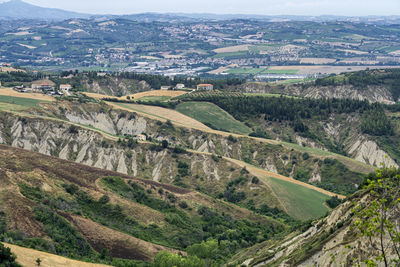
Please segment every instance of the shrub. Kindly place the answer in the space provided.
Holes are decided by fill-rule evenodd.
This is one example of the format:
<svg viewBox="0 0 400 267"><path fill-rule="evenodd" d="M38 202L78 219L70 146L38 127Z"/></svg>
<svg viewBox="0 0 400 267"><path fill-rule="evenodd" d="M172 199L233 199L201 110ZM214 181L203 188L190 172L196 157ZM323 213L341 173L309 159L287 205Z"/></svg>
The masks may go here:
<svg viewBox="0 0 400 267"><path fill-rule="evenodd" d="M4 246L4 245L0 243L0 266L11 267L20 267L20 265L19 264L15 262L16 258L15 255L12 254L10 249L5 247Z"/></svg>
<svg viewBox="0 0 400 267"><path fill-rule="evenodd" d="M188 208L188 206L187 202L183 201L179 203L179 207L180 207L184 209Z"/></svg>
<svg viewBox="0 0 400 267"><path fill-rule="evenodd" d="M164 149L168 148L169 144L167 140L163 140L162 142L162 146Z"/></svg>
<svg viewBox="0 0 400 267"><path fill-rule="evenodd" d="M327 205L331 208L333 209L340 205L342 202L337 196L333 196L335 197L332 197L326 201Z"/></svg>
<svg viewBox="0 0 400 267"><path fill-rule="evenodd" d="M228 138L229 141L236 143L238 140L234 137L231 135L229 135Z"/></svg>
<svg viewBox="0 0 400 267"><path fill-rule="evenodd" d="M78 134L79 130L78 132L79 128L77 126L73 125L71 125L68 130L70 132L68 133L74 134Z"/></svg>

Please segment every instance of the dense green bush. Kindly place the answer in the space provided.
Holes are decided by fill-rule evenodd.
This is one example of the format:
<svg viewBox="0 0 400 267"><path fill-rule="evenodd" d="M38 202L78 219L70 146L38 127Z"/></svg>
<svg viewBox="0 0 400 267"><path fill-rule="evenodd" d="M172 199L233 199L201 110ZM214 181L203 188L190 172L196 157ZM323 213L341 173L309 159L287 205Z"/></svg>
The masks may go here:
<svg viewBox="0 0 400 267"><path fill-rule="evenodd" d="M22 266L17 263L16 264L16 259L15 255L12 254L10 249L5 247L4 246L4 245L0 243L0 266L9 267L20 267Z"/></svg>

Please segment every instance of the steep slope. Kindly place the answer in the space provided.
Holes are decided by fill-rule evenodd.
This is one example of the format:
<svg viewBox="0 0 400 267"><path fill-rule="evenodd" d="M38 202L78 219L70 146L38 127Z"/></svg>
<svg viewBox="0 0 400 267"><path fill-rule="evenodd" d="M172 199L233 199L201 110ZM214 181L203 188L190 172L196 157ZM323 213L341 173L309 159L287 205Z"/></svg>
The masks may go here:
<svg viewBox="0 0 400 267"><path fill-rule="evenodd" d="M8 113L1 120L2 142L15 146L70 160L88 165L121 172L149 179L178 185L198 190L214 197L222 197L246 206L250 200L257 207L267 204L271 207L277 207L302 220L311 217L318 217L324 214L327 209L322 205L329 193L316 193L322 197L311 205L300 201L294 201L290 204L285 202L281 203L278 194L274 194L275 189L271 187L270 177L276 177L274 173L253 171L249 166L252 175L259 176L262 182L252 182L252 178L246 169L242 168L246 166L232 160L204 152L187 151L175 148L163 149L159 143L150 143L132 144L132 146L125 142L117 142L117 138L108 138L109 135L91 129L68 124L59 120L39 118L19 117L10 117ZM302 210L303 205L312 210L317 207L318 213L304 213L300 216L291 210ZM308 188L313 186L294 180L292 182ZM232 185L236 185L234 190L238 193L230 194ZM160 125L166 129L171 130L170 126ZM291 205L291 209L286 209L287 205ZM306 160L301 164L307 164Z"/></svg>
<svg viewBox="0 0 400 267"><path fill-rule="evenodd" d="M7 146L0 145L0 239L10 243L15 243L78 259L109 263L118 266L123 265L124 261L118 258L134 260L151 261L158 252L164 250L175 252L208 238L217 238L230 228L243 234L236 236L246 241L234 249L254 244L260 238L264 240L288 230L288 226L281 222L193 191L148 180L144 180L109 171L94 168ZM222 220L218 225L220 231L213 231L216 224L215 220ZM247 234L254 231L262 235L257 237ZM212 218L206 218L210 213L214 214ZM117 258L111 261L110 255Z"/></svg>
<svg viewBox="0 0 400 267"><path fill-rule="evenodd" d="M379 255L379 250L377 247L380 241L375 237L370 238L366 236L362 236L355 226L355 218L353 209L356 203L367 206L371 203L371 196L364 191L360 191L347 201L334 210L328 217L314 222L310 228L293 233L278 241L270 241L260 244L240 253L233 258L232 262L239 265L242 263L246 266L317 266L353 266L367 259L371 259ZM389 242L386 235L384 242L388 259L395 259L397 256L394 250L390 249ZM384 266L383 263L377 266Z"/></svg>
<svg viewBox="0 0 400 267"><path fill-rule="evenodd" d="M346 98L360 100L367 100L371 102L378 102L386 104L394 103L396 101L393 97L388 87L382 85L382 86L371 85L361 89L352 85L324 86L309 85L305 86L302 84L279 86L272 86L260 83L246 83L238 88L241 92L250 93L259 93L282 94L304 97L317 98L337 98L344 99Z"/></svg>
<svg viewBox="0 0 400 267"><path fill-rule="evenodd" d="M131 136L142 134L146 135L148 140L154 140L160 142L166 139L171 146L180 146L187 149L219 155L243 161L271 172L294 178L302 177L302 182L314 183L318 186L343 194L349 191L343 191L347 187L350 191L358 185L361 177L360 173L367 173L373 170L372 167L339 155L315 149L264 139L232 134L204 128L200 130L189 128L190 124L185 124L184 119L172 124L162 117L169 113L174 114L171 110L158 107L147 106L155 115L149 115L146 111L139 114L113 109L103 105L91 104L71 104L67 102L58 102L57 105L43 105L44 108L33 112L47 116L57 117L61 120L65 120L95 128L112 135L111 138L124 135ZM129 164L125 166L121 165L118 171L135 174L134 168L129 168ZM342 184L342 189L336 190L327 184ZM86 148L79 160L91 158L90 154L86 156ZM152 178L157 180L158 170L153 173ZM101 164L95 160L88 161L88 164ZM25 147L21 144L11 142L14 146ZM19 122L13 127L16 129L21 126ZM65 150L60 156L66 159ZM13 132L20 136L19 130ZM182 125L186 128L175 128ZM330 157L333 161L326 159ZM339 183L338 179L343 179ZM111 168L110 164L107 168Z"/></svg>
<svg viewBox="0 0 400 267"><path fill-rule="evenodd" d="M369 70L333 75L324 78L320 78L313 82L307 83L302 83L291 85L273 85L258 83L248 83L241 85L235 89L242 92L253 93L269 93L284 94L304 97L319 98L337 98L344 99L367 100L371 102L377 102L387 104L391 104L398 101L400 94L398 84L400 77L399 69L380 69L376 70Z"/></svg>

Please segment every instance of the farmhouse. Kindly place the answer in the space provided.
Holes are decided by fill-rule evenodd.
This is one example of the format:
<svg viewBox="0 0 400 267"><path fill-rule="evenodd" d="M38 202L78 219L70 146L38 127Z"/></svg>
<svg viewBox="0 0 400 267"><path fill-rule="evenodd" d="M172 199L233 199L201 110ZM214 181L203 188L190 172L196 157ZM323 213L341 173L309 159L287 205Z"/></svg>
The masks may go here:
<svg viewBox="0 0 400 267"><path fill-rule="evenodd" d="M146 141L147 139L146 135L140 134L138 136L137 134L134 138L135 140L142 141Z"/></svg>
<svg viewBox="0 0 400 267"><path fill-rule="evenodd" d="M64 95L70 96L68 95L70 95L70 91L72 88L72 86L68 84L61 84L60 86L60 90L63 94Z"/></svg>
<svg viewBox="0 0 400 267"><path fill-rule="evenodd" d="M169 86L161 86L160 90L168 90L172 87Z"/></svg>
<svg viewBox="0 0 400 267"><path fill-rule="evenodd" d="M212 84L200 84L198 85L197 86L197 90L201 90L212 91L214 88Z"/></svg>
<svg viewBox="0 0 400 267"><path fill-rule="evenodd" d="M185 87L185 85L181 83L178 83L175 88L176 89L184 89Z"/></svg>
<svg viewBox="0 0 400 267"><path fill-rule="evenodd" d="M33 91L43 91L47 92L50 91L54 91L54 88L56 84L50 80L46 79L41 80L35 81L34 80L31 87Z"/></svg>

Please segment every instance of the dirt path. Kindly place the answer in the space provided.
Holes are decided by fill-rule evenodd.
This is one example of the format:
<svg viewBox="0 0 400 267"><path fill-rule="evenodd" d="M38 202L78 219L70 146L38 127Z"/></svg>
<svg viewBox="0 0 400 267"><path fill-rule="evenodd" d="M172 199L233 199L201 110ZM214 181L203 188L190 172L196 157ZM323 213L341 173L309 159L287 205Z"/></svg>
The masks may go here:
<svg viewBox="0 0 400 267"><path fill-rule="evenodd" d="M112 102L106 102L111 106L118 109L134 112L148 118L165 122L166 120L170 120L174 124L180 127L199 130L207 133L214 134L226 137L231 136L238 138L246 138L258 141L265 144L282 145L290 149L297 145L293 144L286 144L282 142L274 140L254 137L238 134L215 130L208 127L196 120L174 110L160 107L132 104L119 104ZM367 173L374 171L375 168L351 158L347 158L341 155L332 153L325 151L316 151L316 149L306 148L300 148L306 152L320 158L324 158L328 157L337 159L346 165L350 170L358 172Z"/></svg>
<svg viewBox="0 0 400 267"><path fill-rule="evenodd" d="M278 179L303 186L329 196L336 196L341 199L347 198L345 196L334 193L320 188L300 181L271 172L264 170L239 160L234 159L226 157L223 158L241 167L245 167L249 172L258 177L269 177ZM73 123L59 119L52 118L34 115L29 115L22 113L18 113L16 114L30 117L34 117L59 121L73 125L96 132L102 134L106 138L115 141L119 139L117 137L99 130L93 128L78 124ZM237 134L232 134L224 132L216 131L208 128L210 133L221 134L225 136L231 135L239 137L245 137ZM211 156L213 154L205 152L201 152L194 150L188 150L189 152L197 154L202 154ZM257 140L268 143L280 143L276 141L258 138L254 138ZM121 109L132 111L132 109L127 108L123 108L113 103L108 103L115 107ZM154 107L162 110L160 111L169 110L160 107ZM146 105L136 105L141 106L147 107ZM140 142L143 143L149 143L147 142ZM161 118L155 118L159 120ZM141 112L137 112L141 114Z"/></svg>
<svg viewBox="0 0 400 267"><path fill-rule="evenodd" d="M237 164L238 165L242 167L246 167L246 168L251 174L256 176L259 177L268 177L277 179L285 181L305 187L316 191L326 195L331 196L331 197L336 196L340 199L344 199L347 197L342 195L331 192L304 182L299 181L282 175L267 171L249 164L245 163L245 162L229 158L223 157L227 160Z"/></svg>
<svg viewBox="0 0 400 267"><path fill-rule="evenodd" d="M177 111L160 107L152 106L148 105L130 104L123 104L125 103L118 104L110 102L106 102L115 108L133 112L137 112L139 114L152 119L157 120L165 121L169 120L175 124L182 127L188 128L192 128L207 132L212 132L213 130L200 122Z"/></svg>
<svg viewBox="0 0 400 267"><path fill-rule="evenodd" d="M152 91L147 91L129 95L129 96L134 98L135 99L139 99L144 97L155 96L160 96L177 97L185 94L189 92L184 91L172 90L150 90ZM97 93L91 93L85 92L86 95L93 98L100 99L109 97L116 98L122 100L126 100L128 96L117 97L105 95Z"/></svg>
<svg viewBox="0 0 400 267"><path fill-rule="evenodd" d="M109 265L96 264L83 262L70 259L56 255L48 253L26 248L21 247L5 243L3 243L5 246L10 248L12 252L17 256L17 262L21 264L22 266L27 267L31 267L38 266L36 262L37 259L40 258L41 262L40 266L45 267L104 267Z"/></svg>
<svg viewBox="0 0 400 267"><path fill-rule="evenodd" d="M303 182L278 174L265 170L239 160L234 159L227 157L223 157L224 159L233 163L241 167L241 168L246 167L246 168L251 174L260 178L267 178L265 177L273 178L281 180L300 185L301 186L314 190L321 193L332 197L336 196L340 199L344 199L347 197L342 195L331 192L304 182ZM207 155L211 156L212 154L211 153L195 151L196 150L188 150L189 152L194 153L200 154Z"/></svg>
<svg viewBox="0 0 400 267"><path fill-rule="evenodd" d="M0 95L25 98L40 100L49 101L55 101L55 98L54 98L50 96L38 93L21 93L14 90L10 88L0 88Z"/></svg>

